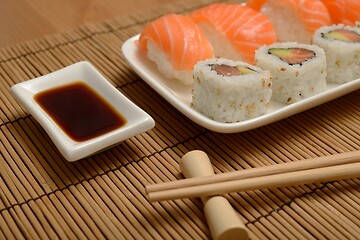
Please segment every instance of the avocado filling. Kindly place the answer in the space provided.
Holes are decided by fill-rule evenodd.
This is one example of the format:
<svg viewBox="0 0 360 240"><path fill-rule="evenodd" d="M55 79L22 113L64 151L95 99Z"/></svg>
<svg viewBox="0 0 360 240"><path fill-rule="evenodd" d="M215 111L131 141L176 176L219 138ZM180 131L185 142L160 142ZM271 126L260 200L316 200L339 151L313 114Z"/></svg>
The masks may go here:
<svg viewBox="0 0 360 240"><path fill-rule="evenodd" d="M315 57L315 53L312 51L307 49L299 48L272 48L268 50L268 53L277 56L277 57L291 65L296 64L302 64L302 63Z"/></svg>
<svg viewBox="0 0 360 240"><path fill-rule="evenodd" d="M337 29L326 33L322 33L322 37L341 41L350 42L360 42L360 35L357 33L353 31L344 29Z"/></svg>
<svg viewBox="0 0 360 240"><path fill-rule="evenodd" d="M250 73L255 73L257 72L247 67L239 65L240 66L231 66L223 64L211 64L210 66L212 71L213 70L218 74L216 75L227 76L235 76L244 75Z"/></svg>

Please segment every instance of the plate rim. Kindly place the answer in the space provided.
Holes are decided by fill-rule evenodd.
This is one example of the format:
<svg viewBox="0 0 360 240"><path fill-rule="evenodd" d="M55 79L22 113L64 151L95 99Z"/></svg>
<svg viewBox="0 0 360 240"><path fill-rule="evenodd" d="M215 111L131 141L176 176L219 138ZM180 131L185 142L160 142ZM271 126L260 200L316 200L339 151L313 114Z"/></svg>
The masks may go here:
<svg viewBox="0 0 360 240"><path fill-rule="evenodd" d="M151 64L150 60L144 63L136 55L144 54L137 48L136 43L140 35L139 33L125 40L121 47L122 52L127 62L138 75L151 87L166 100L179 111L191 120L201 126L210 130L221 133L235 133L247 131L267 125L271 123L276 122L330 101L354 91L360 89L360 78L344 84L328 84L328 89L318 94L288 105L285 104L280 108L272 112L264 114L260 116L246 120L234 123L224 123L213 120L200 113L182 101L169 91L159 80L150 78L149 77L146 70L139 67L145 64Z"/></svg>

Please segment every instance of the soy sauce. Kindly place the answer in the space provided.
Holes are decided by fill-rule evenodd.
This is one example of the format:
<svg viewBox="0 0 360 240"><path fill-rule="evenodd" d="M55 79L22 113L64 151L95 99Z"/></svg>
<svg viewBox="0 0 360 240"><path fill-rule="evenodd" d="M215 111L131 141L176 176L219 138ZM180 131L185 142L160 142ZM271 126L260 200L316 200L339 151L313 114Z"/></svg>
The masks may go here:
<svg viewBox="0 0 360 240"><path fill-rule="evenodd" d="M104 99L89 86L82 82L76 82L71 84L47 90L39 93L34 96L35 100L41 107L54 121L71 139L77 142L85 141L99 136L121 127L126 123L126 119L119 113Z"/></svg>

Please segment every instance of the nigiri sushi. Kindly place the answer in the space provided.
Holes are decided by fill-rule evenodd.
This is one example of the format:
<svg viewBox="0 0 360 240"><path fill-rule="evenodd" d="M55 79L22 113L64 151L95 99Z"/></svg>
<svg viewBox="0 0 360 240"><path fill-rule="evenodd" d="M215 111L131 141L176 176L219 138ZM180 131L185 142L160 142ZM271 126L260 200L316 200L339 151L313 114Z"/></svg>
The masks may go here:
<svg viewBox="0 0 360 240"><path fill-rule="evenodd" d="M341 23L347 25L354 26L356 22L360 20L360 1L358 0L321 0L328 9L332 20L334 24L339 24Z"/></svg>
<svg viewBox="0 0 360 240"><path fill-rule="evenodd" d="M192 73L193 67L198 61L213 57L213 49L200 27L195 24L189 17L183 15L173 14L167 14L157 19L146 25L139 37L138 46L140 50L146 52L148 58L157 64L158 70L168 78L174 78L179 80L185 85L193 85L193 80Z"/></svg>
<svg viewBox="0 0 360 240"><path fill-rule="evenodd" d="M275 31L272 25L266 16L248 7L238 4L215 3L191 12L188 16L203 29L206 36L213 46L215 56L225 58L247 62L252 64L254 60L254 54L256 49L265 44L271 44L276 41Z"/></svg>
<svg viewBox="0 0 360 240"><path fill-rule="evenodd" d="M268 17L275 29L278 41L294 41L299 43L310 44L313 33L319 28L323 26L329 25L332 23L328 9L326 7L321 0L249 0L246 5L262 13Z"/></svg>

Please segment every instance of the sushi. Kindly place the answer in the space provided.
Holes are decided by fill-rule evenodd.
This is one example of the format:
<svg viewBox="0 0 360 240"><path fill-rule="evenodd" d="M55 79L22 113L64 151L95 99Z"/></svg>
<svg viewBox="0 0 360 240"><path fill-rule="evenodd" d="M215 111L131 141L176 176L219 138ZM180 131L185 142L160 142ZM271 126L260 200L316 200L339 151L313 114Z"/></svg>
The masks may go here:
<svg viewBox="0 0 360 240"><path fill-rule="evenodd" d="M281 43L276 43L269 46L264 46L257 50L255 56L255 65L263 69L269 70L272 76L273 89L272 99L285 104L290 104L314 95L325 90L327 85L326 80L326 58L324 50L315 45L300 44L295 42L283 42Z"/></svg>
<svg viewBox="0 0 360 240"><path fill-rule="evenodd" d="M231 123L237 122L257 117L265 113L269 107L272 91L271 87L272 85L270 73L250 64L240 61L236 61L228 59L218 58L212 58L197 63L194 67L194 85L192 101L192 105L194 109L208 117L218 122Z"/></svg>
<svg viewBox="0 0 360 240"><path fill-rule="evenodd" d="M316 31L313 38L313 42L322 48L323 48L326 54L327 62L327 81L331 83L344 83L349 82L360 77L360 28L340 24L336 25L333 25L320 28Z"/></svg>
<svg viewBox="0 0 360 240"><path fill-rule="evenodd" d="M321 0L250 0L245 4L257 11L259 11L268 17L275 29L277 40L283 42L290 41L307 44L310 44L314 32L320 27L332 24L329 12Z"/></svg>
<svg viewBox="0 0 360 240"><path fill-rule="evenodd" d="M254 60L254 54L256 49L265 44L271 44L276 41L275 30L267 17L255 11L248 7L237 4L215 3L191 12L188 16L203 29L206 36L213 46L215 56L218 57L244 61L252 64Z"/></svg>
<svg viewBox="0 0 360 240"><path fill-rule="evenodd" d="M360 20L360 1L358 0L321 0L328 9L329 12L333 23L336 24L342 24L347 25L354 26L356 22Z"/></svg>
<svg viewBox="0 0 360 240"><path fill-rule="evenodd" d="M165 77L178 79L183 84L188 86L193 84L192 71L194 66L198 61L213 57L213 49L200 27L195 24L189 17L183 15L173 14L167 14L157 19L146 25L139 37L138 44L139 49L147 54L147 57L155 63L160 71Z"/></svg>

